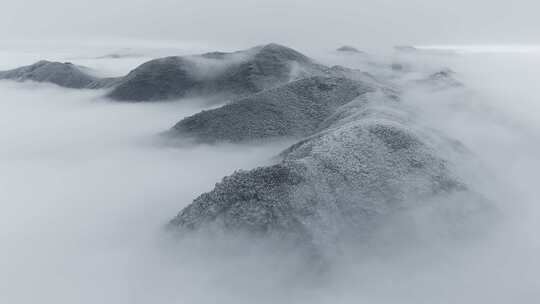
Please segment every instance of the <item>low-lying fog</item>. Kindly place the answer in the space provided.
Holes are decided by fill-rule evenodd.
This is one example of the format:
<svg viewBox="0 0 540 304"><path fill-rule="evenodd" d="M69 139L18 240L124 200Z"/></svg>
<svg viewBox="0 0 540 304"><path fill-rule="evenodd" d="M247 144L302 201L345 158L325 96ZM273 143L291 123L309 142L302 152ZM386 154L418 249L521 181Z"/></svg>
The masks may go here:
<svg viewBox="0 0 540 304"><path fill-rule="evenodd" d="M480 191L494 202L500 213L500 221L487 228L479 222L480 237L470 241L448 243L435 237L420 248L391 247L393 251L360 254L361 258L337 260L330 271L314 275L294 271L295 259L244 253L201 252L198 242L176 243L164 231L164 225L199 194L211 190L216 182L238 169L268 164L288 143L274 143L262 146L167 146L155 136L184 117L201 110L201 102L196 100L168 103L141 104L115 103L101 98L103 92L70 90L42 84L0 81L0 303L382 303L538 303L540 299L540 240L537 236L540 215L537 174L540 170L540 99L537 94L540 53L485 53L465 52L458 55L436 55L412 61L452 67L468 90L425 92L413 88L405 90L403 102L416 111L420 122L462 142L477 156L488 175L469 168L462 169ZM129 49L131 53L144 55L94 59L109 52L91 54L73 49L47 53L0 51L0 70L28 64L38 59L58 59L88 66L103 74L121 74L148 58L174 51L155 51ZM194 47L182 51L189 54Z"/></svg>

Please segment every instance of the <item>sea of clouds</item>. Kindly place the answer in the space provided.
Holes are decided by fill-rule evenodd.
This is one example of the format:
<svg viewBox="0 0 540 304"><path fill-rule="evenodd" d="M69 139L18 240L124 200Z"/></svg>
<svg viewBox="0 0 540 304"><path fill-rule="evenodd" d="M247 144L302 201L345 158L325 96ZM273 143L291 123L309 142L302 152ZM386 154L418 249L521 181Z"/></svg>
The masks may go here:
<svg viewBox="0 0 540 304"><path fill-rule="evenodd" d="M382 247L336 260L328 271L312 272L298 268L298 257L278 254L263 246L246 252L231 249L218 252L194 239L180 242L163 229L169 220L201 193L211 190L216 182L238 169L248 169L269 164L291 142L276 142L260 145L175 146L163 142L158 135L184 117L202 110L205 103L195 99L163 103L117 103L104 99L102 91L76 91L45 84L0 82L0 303L405 303L537 303L540 298L540 240L537 236L540 213L537 175L540 170L540 99L537 94L540 54L533 48L528 51L486 51L460 48L454 55L455 47L434 47L445 52L428 55L370 56L382 62L393 60L424 66L449 66L466 88L431 91L412 86L404 88L402 102L413 111L418 122L462 142L478 160L475 166L463 165L460 171L464 178L493 203L501 218L495 223L478 222L479 237L461 242L450 242L432 235L421 244ZM138 44L130 47L71 44L41 46L3 43L0 53L0 70L26 65L41 59L68 61L90 67L99 75L120 76L142 62L159 56L209 51L208 46L181 44ZM317 53L322 61L371 69L361 57L342 58ZM230 247L243 245L231 242Z"/></svg>

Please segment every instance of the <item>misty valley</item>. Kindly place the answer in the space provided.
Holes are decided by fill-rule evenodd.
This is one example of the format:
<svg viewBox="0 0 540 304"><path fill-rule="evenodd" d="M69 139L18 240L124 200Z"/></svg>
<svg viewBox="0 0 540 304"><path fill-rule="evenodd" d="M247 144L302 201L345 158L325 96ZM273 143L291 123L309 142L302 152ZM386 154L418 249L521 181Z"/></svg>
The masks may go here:
<svg viewBox="0 0 540 304"><path fill-rule="evenodd" d="M0 242L0 303L354 303L535 303L540 297L538 219L540 212L536 176L540 168L540 104L534 93L539 79L540 53L533 49L436 46L401 46L374 51L355 46L299 49L273 43L224 51L178 43L165 47L147 41L130 47L76 43L69 47L16 44L0 47Z"/></svg>

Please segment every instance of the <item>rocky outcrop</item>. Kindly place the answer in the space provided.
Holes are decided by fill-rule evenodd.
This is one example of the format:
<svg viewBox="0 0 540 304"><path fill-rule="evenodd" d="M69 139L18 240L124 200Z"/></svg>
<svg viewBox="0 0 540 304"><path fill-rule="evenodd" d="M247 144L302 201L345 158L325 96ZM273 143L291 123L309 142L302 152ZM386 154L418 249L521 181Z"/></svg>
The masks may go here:
<svg viewBox="0 0 540 304"><path fill-rule="evenodd" d="M59 86L78 89L91 88L103 88L112 86L116 80L112 78L107 78L101 79L90 75L85 67L77 66L71 63L65 63L45 61L40 61L31 65L7 71L0 72L0 79L5 79L17 81L31 81L51 83Z"/></svg>
<svg viewBox="0 0 540 304"><path fill-rule="evenodd" d="M140 66L128 74L108 96L115 100L138 101L146 101L163 100L195 96L218 96L223 99L234 98L245 96L285 84L292 80L314 75L324 74L326 69L301 53L286 47L275 44L269 44L244 51L232 53L210 53L197 56L171 57L154 60Z"/></svg>
<svg viewBox="0 0 540 304"><path fill-rule="evenodd" d="M271 139L286 137L300 138L314 133L323 121L329 117L340 107L362 95L375 90L370 84L345 78L315 76L295 81L280 87L268 90L234 102L219 108L202 112L182 120L168 134L175 136L181 136L200 142L212 143L217 142L238 142Z"/></svg>

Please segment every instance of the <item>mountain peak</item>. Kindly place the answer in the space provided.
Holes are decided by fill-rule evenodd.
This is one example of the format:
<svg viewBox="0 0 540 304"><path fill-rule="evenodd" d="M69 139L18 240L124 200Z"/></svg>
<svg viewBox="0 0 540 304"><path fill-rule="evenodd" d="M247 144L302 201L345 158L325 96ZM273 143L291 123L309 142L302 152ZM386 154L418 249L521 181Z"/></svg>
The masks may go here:
<svg viewBox="0 0 540 304"><path fill-rule="evenodd" d="M352 46L346 45L337 49L337 51L342 52L357 53L361 53L358 49Z"/></svg>
<svg viewBox="0 0 540 304"><path fill-rule="evenodd" d="M275 43L271 43L264 45L253 48L256 50L255 59L263 59L283 61L294 61L302 63L308 63L313 61L310 58L303 54L291 48Z"/></svg>

